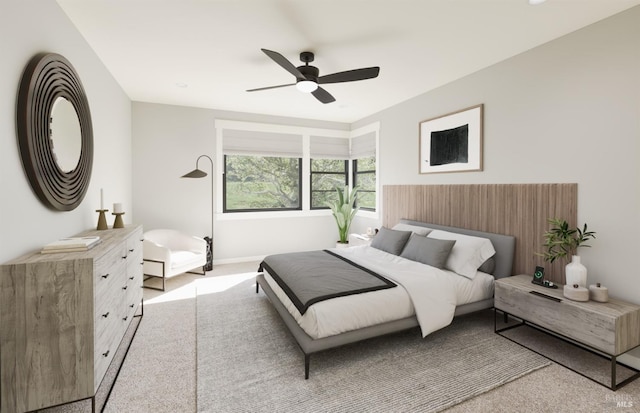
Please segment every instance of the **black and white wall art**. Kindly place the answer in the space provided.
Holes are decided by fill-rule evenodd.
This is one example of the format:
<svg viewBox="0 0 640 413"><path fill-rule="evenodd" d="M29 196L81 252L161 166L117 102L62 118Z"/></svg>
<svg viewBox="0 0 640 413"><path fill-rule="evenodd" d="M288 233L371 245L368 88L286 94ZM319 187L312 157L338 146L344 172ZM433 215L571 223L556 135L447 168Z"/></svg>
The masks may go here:
<svg viewBox="0 0 640 413"><path fill-rule="evenodd" d="M420 136L419 141L419 170L420 174L446 172L475 171L482 171L483 105L481 104L463 110L420 122L419 127Z"/></svg>

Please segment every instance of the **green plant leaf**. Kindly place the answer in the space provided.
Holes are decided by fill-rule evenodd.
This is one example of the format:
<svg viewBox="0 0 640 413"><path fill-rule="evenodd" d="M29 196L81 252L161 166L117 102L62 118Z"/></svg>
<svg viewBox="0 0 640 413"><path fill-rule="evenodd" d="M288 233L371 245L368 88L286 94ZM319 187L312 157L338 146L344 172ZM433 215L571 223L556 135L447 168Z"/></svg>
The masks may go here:
<svg viewBox="0 0 640 413"><path fill-rule="evenodd" d="M543 256L545 260L552 263L557 259L566 257L570 255L575 255L576 251L578 247L591 247L583 243L594 237L595 240L595 232L588 231L586 222L582 229L578 228L569 228L568 221L557 218L551 218L547 221L552 227L542 235L544 240L543 246L547 249L543 254L537 253L535 255Z"/></svg>
<svg viewBox="0 0 640 413"><path fill-rule="evenodd" d="M337 196L337 200L325 203L331 210L337 224L340 242L347 242L347 238L351 223L356 214L359 209L358 207L354 207L356 200L357 193L359 189L356 185L350 192L348 186L344 186L344 188L336 188Z"/></svg>

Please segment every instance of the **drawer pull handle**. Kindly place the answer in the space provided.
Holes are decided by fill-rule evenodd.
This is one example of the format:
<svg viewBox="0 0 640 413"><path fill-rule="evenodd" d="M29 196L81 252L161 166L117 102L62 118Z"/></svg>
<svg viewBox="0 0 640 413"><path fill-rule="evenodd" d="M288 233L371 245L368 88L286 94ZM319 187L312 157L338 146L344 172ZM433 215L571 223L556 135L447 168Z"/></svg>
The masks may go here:
<svg viewBox="0 0 640 413"><path fill-rule="evenodd" d="M143 261L139 263L141 264L139 265L144 265L144 261Z"/></svg>
<svg viewBox="0 0 640 413"><path fill-rule="evenodd" d="M127 255L123 256L122 255L122 259L127 259Z"/></svg>
<svg viewBox="0 0 640 413"><path fill-rule="evenodd" d="M102 315L103 318L107 318L109 316L110 312L108 312Z"/></svg>
<svg viewBox="0 0 640 413"><path fill-rule="evenodd" d="M537 291L530 291L530 293L540 297L548 299L554 301L559 302L563 301L559 298L555 297L544 294Z"/></svg>
<svg viewBox="0 0 640 413"><path fill-rule="evenodd" d="M104 279L107 279L108 278L110 274L108 273L107 274L100 276Z"/></svg>
<svg viewBox="0 0 640 413"><path fill-rule="evenodd" d="M134 304L130 304L129 307L132 308L134 307Z"/></svg>
<svg viewBox="0 0 640 413"><path fill-rule="evenodd" d="M122 287L123 290L126 290L127 288L127 286Z"/></svg>
<svg viewBox="0 0 640 413"><path fill-rule="evenodd" d="M127 321L128 317L129 316L125 316L123 319L123 321Z"/></svg>
<svg viewBox="0 0 640 413"><path fill-rule="evenodd" d="M105 357L109 357L108 356L110 352L110 350L108 350L104 353L101 354Z"/></svg>
<svg viewBox="0 0 640 413"><path fill-rule="evenodd" d="M134 280L134 276L130 276L132 277L129 277L129 280Z"/></svg>
<svg viewBox="0 0 640 413"><path fill-rule="evenodd" d="M134 252L134 249L129 249L129 252Z"/></svg>

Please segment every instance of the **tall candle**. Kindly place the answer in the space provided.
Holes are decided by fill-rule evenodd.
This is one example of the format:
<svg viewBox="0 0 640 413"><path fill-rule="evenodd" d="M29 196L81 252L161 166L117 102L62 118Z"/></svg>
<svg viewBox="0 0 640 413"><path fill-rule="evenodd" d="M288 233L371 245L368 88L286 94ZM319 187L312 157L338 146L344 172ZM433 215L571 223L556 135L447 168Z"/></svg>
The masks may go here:
<svg viewBox="0 0 640 413"><path fill-rule="evenodd" d="M103 210L104 208L104 203L103 190L101 187L100 192L100 209Z"/></svg>
<svg viewBox="0 0 640 413"><path fill-rule="evenodd" d="M113 213L121 213L123 212L122 208L122 204L120 203L114 203L113 206Z"/></svg>

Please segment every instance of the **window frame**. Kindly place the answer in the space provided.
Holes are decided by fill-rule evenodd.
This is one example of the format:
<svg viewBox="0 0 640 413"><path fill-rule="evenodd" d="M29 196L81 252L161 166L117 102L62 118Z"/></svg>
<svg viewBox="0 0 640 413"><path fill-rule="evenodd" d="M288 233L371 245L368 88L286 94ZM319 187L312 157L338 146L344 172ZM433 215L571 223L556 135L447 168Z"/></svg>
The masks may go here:
<svg viewBox="0 0 640 413"><path fill-rule="evenodd" d="M283 158L298 159L298 207L290 208L259 208L231 209L227 209L227 160L228 154L223 154L223 165L222 188L222 212L225 214L241 213L262 212L297 211L302 211L303 207L303 187L302 183L303 179L302 175L303 157L294 158L296 157L279 156L279 158ZM233 156L256 157L267 157L263 155L231 155Z"/></svg>
<svg viewBox="0 0 640 413"><path fill-rule="evenodd" d="M374 212L376 212L378 208L377 201L378 197L377 195L379 186L377 176L377 169L376 167L372 170L359 171L357 166L358 160L362 158L355 158L351 160L352 162L352 181L354 187L358 185L358 176L366 174L373 174L375 181L375 188L373 191L369 190L364 190L360 187L358 194L363 192L368 193L373 193L376 203L374 208L360 206L360 210ZM374 167L377 166L377 155L369 156L374 158ZM358 206L358 200L356 197L356 206ZM369 157L362 157L367 158Z"/></svg>
<svg viewBox="0 0 640 413"><path fill-rule="evenodd" d="M331 209L327 206L313 206L313 196L314 192L328 192L335 191L335 187L333 190L313 190L313 174L332 175L344 175L344 186L349 184L349 159L332 159L335 160L344 161L344 172L314 172L312 166L313 160L323 159L327 159L331 160L331 158L309 158L309 210L324 210Z"/></svg>

